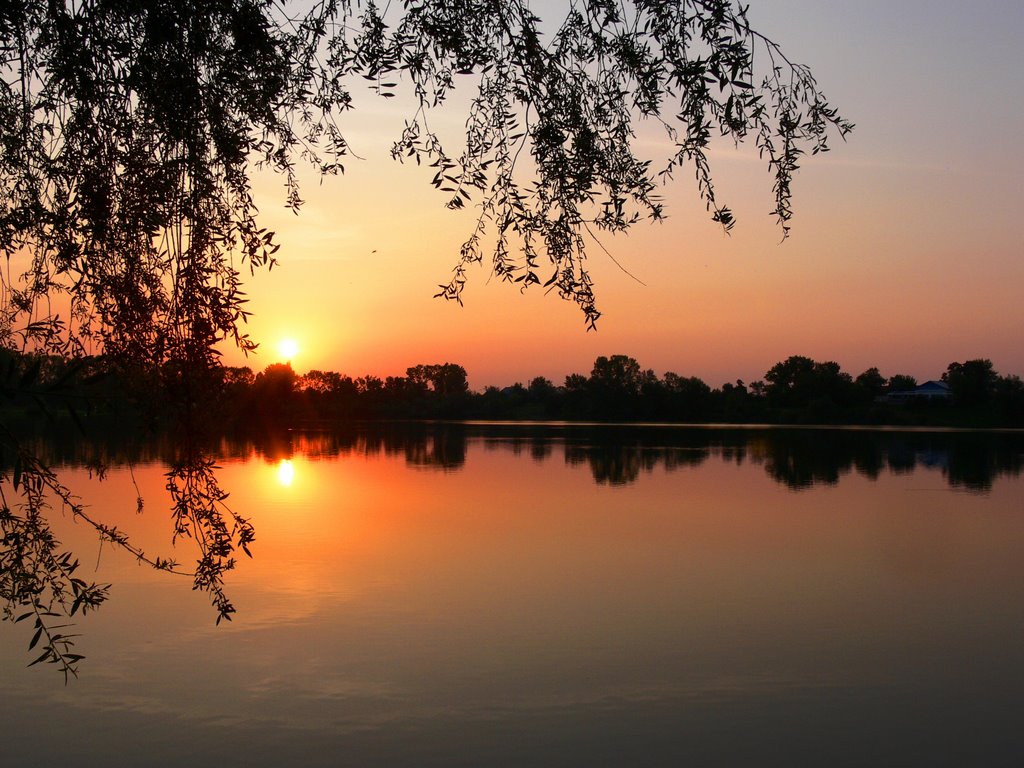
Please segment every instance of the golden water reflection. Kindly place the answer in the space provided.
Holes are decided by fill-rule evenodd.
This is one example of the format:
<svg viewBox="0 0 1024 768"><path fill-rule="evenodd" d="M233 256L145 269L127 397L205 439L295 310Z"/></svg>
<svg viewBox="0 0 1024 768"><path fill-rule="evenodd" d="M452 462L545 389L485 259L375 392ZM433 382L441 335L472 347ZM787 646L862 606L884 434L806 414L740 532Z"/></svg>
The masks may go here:
<svg viewBox="0 0 1024 768"><path fill-rule="evenodd" d="M277 469L277 476L279 484L285 487L291 487L295 479L295 469L293 463L290 459L281 459L278 464Z"/></svg>
<svg viewBox="0 0 1024 768"><path fill-rule="evenodd" d="M877 450L862 436L822 444L812 431L784 441L771 434L723 445L655 434L655 439L604 441L495 433L340 438L332 435L303 436L223 461L219 481L258 530L252 553L227 580L239 612L229 626L214 627L208 604L183 581L143 569L104 548L97 577L115 583L113 600L83 624L84 676L56 705L38 668L23 670L26 639L4 626L5 697L0 702L0 737L14 746L13 764L75 764L75 750L88 750L95 764L116 764L118 751L145 753L144 739L159 739L166 764L213 765L221 744L241 745L219 763L327 765L341 753L353 765L547 765L940 764L965 753L957 738L969 733L973 764L999 764L1002 753L1024 754L1018 714L1024 695L1024 578L1024 521L1020 450L973 451L932 438L903 438ZM163 466L153 461L95 483L84 468L64 470L86 498L116 515L111 522L163 556L169 539L161 503ZM98 544L82 527L67 524L60 537L92 567ZM127 711L142 724L104 745L93 736ZM147 500L147 513L134 514L134 483ZM48 706L48 719L29 717Z"/></svg>

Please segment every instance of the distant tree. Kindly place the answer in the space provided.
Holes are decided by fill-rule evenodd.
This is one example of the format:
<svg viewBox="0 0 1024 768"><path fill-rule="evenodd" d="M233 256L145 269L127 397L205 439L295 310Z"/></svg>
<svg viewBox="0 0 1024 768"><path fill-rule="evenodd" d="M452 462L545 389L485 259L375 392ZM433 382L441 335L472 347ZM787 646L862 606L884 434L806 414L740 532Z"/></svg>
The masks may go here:
<svg viewBox="0 0 1024 768"><path fill-rule="evenodd" d="M753 414L756 401L751 395L750 391L742 380L737 379L735 383L724 383L718 392L712 392L716 397L719 408L720 418L726 421L739 421L749 419Z"/></svg>
<svg viewBox="0 0 1024 768"><path fill-rule="evenodd" d="M872 367L858 375L854 380L854 384L860 401L870 403L885 393L887 381L880 373L877 367Z"/></svg>
<svg viewBox="0 0 1024 768"><path fill-rule="evenodd" d="M993 389L993 399L1001 423L1010 426L1024 426L1024 383L1018 375L998 376Z"/></svg>
<svg viewBox="0 0 1024 768"><path fill-rule="evenodd" d="M385 399L384 388L384 381L376 376L368 375L354 379L356 391L358 396L359 410L360 415L367 416L374 416L378 415Z"/></svg>
<svg viewBox="0 0 1024 768"><path fill-rule="evenodd" d="M590 375L589 385L592 390L603 395L616 396L632 396L639 393L641 381L641 371L639 363L631 357L624 355L612 355L611 357L599 356L595 361Z"/></svg>
<svg viewBox="0 0 1024 768"><path fill-rule="evenodd" d="M749 385L749 394L755 398L760 399L767 398L768 385L764 381L756 380Z"/></svg>
<svg viewBox="0 0 1024 768"><path fill-rule="evenodd" d="M567 375L565 380L564 387L568 392L573 393L584 392L587 387L588 381L587 377L581 374L576 373Z"/></svg>
<svg viewBox="0 0 1024 768"><path fill-rule="evenodd" d="M793 356L773 366L765 375L767 398L776 405L790 407L805 407L816 401L828 401L836 405L845 404L851 395L852 378L847 374L842 372L837 362L817 362L809 358L800 356Z"/></svg>
<svg viewBox="0 0 1024 768"><path fill-rule="evenodd" d="M296 389L299 378L289 363L275 363L267 366L264 371L256 375L253 384L254 388L263 396L281 400L286 399L292 395Z"/></svg>
<svg viewBox="0 0 1024 768"><path fill-rule="evenodd" d="M241 387L250 388L255 380L255 374L249 366L242 367L224 367L223 374L225 385L230 388Z"/></svg>
<svg viewBox="0 0 1024 768"><path fill-rule="evenodd" d="M611 357L599 356L595 361L587 385L587 400L590 410L590 417L602 419L629 419L637 416L637 407L642 378L640 364L634 359L625 355L612 355Z"/></svg>
<svg viewBox="0 0 1024 768"><path fill-rule="evenodd" d="M403 415L422 417L441 417L457 415L469 392L467 373L462 366L450 363L439 364L419 365L408 368L403 392L394 392L407 404Z"/></svg>
<svg viewBox="0 0 1024 768"><path fill-rule="evenodd" d="M465 395L469 390L467 372L463 366L451 363L429 366L428 378L430 382L432 391L443 398Z"/></svg>
<svg viewBox="0 0 1024 768"><path fill-rule="evenodd" d="M288 363L269 364L261 373L256 375L251 388L251 395L254 410L258 413L264 422L278 423L283 419L293 406L299 380L298 376Z"/></svg>
<svg viewBox="0 0 1024 768"><path fill-rule="evenodd" d="M690 398L706 398L711 392L711 388L704 381L697 377L683 377L671 372L667 372L664 377L664 385L672 392Z"/></svg>
<svg viewBox="0 0 1024 768"><path fill-rule="evenodd" d="M453 417L459 415L469 393L467 374L462 366L450 363L419 365L408 368L404 388L401 392L395 390L392 394L405 404L404 409L395 410L395 415L401 415L419 417Z"/></svg>
<svg viewBox="0 0 1024 768"><path fill-rule="evenodd" d="M744 396L748 394L748 389L742 380L737 379L735 384L727 382L722 385L721 390L723 393L730 396L735 394L740 396Z"/></svg>
<svg viewBox="0 0 1024 768"><path fill-rule="evenodd" d="M530 381L527 390L529 398L533 405L536 418L549 418L559 415L558 410L560 406L561 394L551 381L542 376L537 376Z"/></svg>
<svg viewBox="0 0 1024 768"><path fill-rule="evenodd" d="M396 393L423 394L431 390L431 367L422 364L407 368L405 377L387 377L385 387L388 391Z"/></svg>
<svg viewBox="0 0 1024 768"><path fill-rule="evenodd" d="M850 404L854 392L852 376L842 371L840 365L832 360L815 365L817 397L827 399L839 406L846 406Z"/></svg>
<svg viewBox="0 0 1024 768"><path fill-rule="evenodd" d="M645 369L641 371L639 378L639 386L640 394L645 397L656 396L660 395L663 389L663 383L658 377L653 369Z"/></svg>
<svg viewBox="0 0 1024 768"><path fill-rule="evenodd" d="M405 377L395 376L388 376L384 379L383 388L383 393L387 401L391 403L400 403L424 396L428 390L427 379L414 369L409 369L414 371L414 375Z"/></svg>
<svg viewBox="0 0 1024 768"><path fill-rule="evenodd" d="M355 380L357 391L362 395L371 396L382 391L384 386L383 382L379 377L368 375L369 376L360 377Z"/></svg>
<svg viewBox="0 0 1024 768"><path fill-rule="evenodd" d="M918 385L916 378L912 376L903 374L898 374L889 378L887 384L888 391L893 392L902 392L915 390Z"/></svg>
<svg viewBox="0 0 1024 768"><path fill-rule="evenodd" d="M766 373L765 378L768 397L775 403L782 405L790 405L805 404L808 394L813 388L815 362L809 358L801 356L791 356L784 361L776 364Z"/></svg>
<svg viewBox="0 0 1024 768"><path fill-rule="evenodd" d="M963 363L955 362L949 364L941 379L949 385L955 403L962 406L974 406L988 403L991 399L998 376L991 361L987 359L974 359Z"/></svg>
<svg viewBox="0 0 1024 768"><path fill-rule="evenodd" d="M528 388L530 395L536 398L547 398L553 396L557 390L550 380L542 376L538 376L530 381Z"/></svg>
<svg viewBox="0 0 1024 768"><path fill-rule="evenodd" d="M304 407L305 415L310 418L336 419L354 416L357 410L359 395L357 385L352 378L333 371L312 370L298 378L297 387L304 397Z"/></svg>
<svg viewBox="0 0 1024 768"><path fill-rule="evenodd" d="M589 387L589 378L582 374L574 373L566 376L563 387L564 393L563 405L565 418L576 419L586 419L595 417L596 413Z"/></svg>
<svg viewBox="0 0 1024 768"><path fill-rule="evenodd" d="M298 379L298 388L305 392L327 395L339 392L342 388L347 378L336 372L330 371L311 370Z"/></svg>
<svg viewBox="0 0 1024 768"><path fill-rule="evenodd" d="M241 414L247 412L247 420L251 418L251 410L254 406L253 387L255 380L255 375L251 368L245 367L224 367L222 371L222 383L219 388L220 404L218 411L218 417L228 424L238 423L242 421Z"/></svg>
<svg viewBox="0 0 1024 768"><path fill-rule="evenodd" d="M709 412L712 390L704 381L697 377L686 377L680 376L673 372L666 372L663 378L663 384L668 395L670 412L675 419L688 420L707 418Z"/></svg>

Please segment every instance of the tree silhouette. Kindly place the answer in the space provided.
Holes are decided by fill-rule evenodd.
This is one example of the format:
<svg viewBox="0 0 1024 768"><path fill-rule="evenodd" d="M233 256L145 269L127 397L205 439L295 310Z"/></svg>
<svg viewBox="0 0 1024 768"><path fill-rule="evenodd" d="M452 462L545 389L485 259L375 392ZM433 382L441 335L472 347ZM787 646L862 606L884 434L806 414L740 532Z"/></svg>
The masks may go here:
<svg viewBox="0 0 1024 768"><path fill-rule="evenodd" d="M849 374L842 372L837 362L818 362L803 356L792 356L773 366L765 375L768 401L781 407L806 407L816 401L825 402L831 405L846 405L851 397L853 382Z"/></svg>
<svg viewBox="0 0 1024 768"><path fill-rule="evenodd" d="M301 207L295 164L305 160L327 175L340 171L349 148L335 119L352 106L352 89L364 81L383 96L393 96L402 80L412 89L411 113L393 148L394 157L429 163L450 208L476 202L480 217L441 296L460 299L468 265L483 259L487 232L497 240L490 255L497 275L524 286L544 282L580 305L591 326L599 316L584 261L589 230L622 231L643 217L662 218L657 182L689 164L711 215L728 229L734 219L715 191L706 149L716 133L737 141L752 138L774 176L776 214L785 232L791 217L791 181L802 154L827 150L829 136L852 129L825 100L807 68L790 62L775 43L751 29L743 6L721 0L616 3L576 0L558 25L543 25L523 0L419 0L393 15L344 0L322 0L308 10L268 0L140 0L132 3L8 3L0 11L4 87L0 93L0 180L7 194L0 210L0 251L31 254L30 280L7 286L0 327L4 344L26 339L62 350L89 343L106 354L159 363L171 358L209 364L214 344L227 337L249 350L240 269L273 264L274 235L260 227L250 191L251 169L264 164L284 174L288 206ZM463 149L450 153L428 126L430 109L441 108L460 75L474 78ZM659 166L633 151L634 123L644 117L662 124L673 146ZM69 316L46 311L46 302L59 292L72 303ZM766 62L763 73L754 69L755 52Z"/></svg>
<svg viewBox="0 0 1024 768"><path fill-rule="evenodd" d="M942 376L942 380L949 384L953 397L958 404L966 406L974 406L988 403L995 389L998 376L991 361L987 359L973 359L963 363L957 362L950 363Z"/></svg>
<svg viewBox="0 0 1024 768"><path fill-rule="evenodd" d="M886 379L880 373L877 367L871 367L860 374L853 380L856 399L864 403L870 403L880 397L885 393L886 385Z"/></svg>
<svg viewBox="0 0 1024 768"><path fill-rule="evenodd" d="M352 106L352 89L365 85L388 98L407 82L412 98L409 115L392 148L394 157L431 165L449 208L477 205L478 218L439 297L460 301L469 266L488 257L497 276L524 287L543 283L579 305L590 328L600 316L585 262L591 231L623 231L641 219L664 216L657 183L686 166L712 217L728 230L734 216L716 194L707 149L714 136L754 141L772 173L776 215L785 234L792 216L791 183L803 154L828 150L828 139L852 128L824 98L807 68L790 61L776 44L749 27L745 7L726 0L574 0L560 23L545 26L524 0L409 0L393 10L346 0L320 0L309 6L274 0L97 0L92 2L0 3L0 254L25 267L22 276L0 275L0 347L75 357L96 354L110 367L135 366L165 388L163 401L189 433L198 430L217 384L224 380L215 346L226 339L249 351L243 273L274 264L275 236L260 225L250 188L252 170L267 166L283 175L288 207L302 206L296 165L305 161L325 175L341 172L349 147L336 119ZM215 595L234 546L245 546L251 531L225 512L208 463L191 433L169 485L197 491L174 495L175 509L196 502L200 520L190 534L223 559L196 580ZM0 468L0 481L13 485L29 512L4 518L4 534L16 535L36 512L21 480L30 477L59 492L59 483L8 437L5 454L22 458ZM463 147L455 153L443 146L428 121L463 76L474 82ZM643 117L662 125L673 146L659 164L637 155L633 143L635 122ZM34 611L53 610L75 579L69 575L45 597L34 594ZM372 393L409 384L368 379L355 385Z"/></svg>
<svg viewBox="0 0 1024 768"><path fill-rule="evenodd" d="M918 385L915 377L905 374L897 374L890 377L887 383L888 391L893 392L904 392L914 390Z"/></svg>

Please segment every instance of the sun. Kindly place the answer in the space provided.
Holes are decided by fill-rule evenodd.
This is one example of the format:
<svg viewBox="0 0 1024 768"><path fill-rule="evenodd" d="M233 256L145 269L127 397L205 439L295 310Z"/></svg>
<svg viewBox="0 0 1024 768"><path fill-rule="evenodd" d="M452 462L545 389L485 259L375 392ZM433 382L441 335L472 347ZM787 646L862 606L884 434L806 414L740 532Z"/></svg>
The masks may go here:
<svg viewBox="0 0 1024 768"><path fill-rule="evenodd" d="M299 346L297 341L292 338L285 338L280 341L278 345L278 350L282 358L289 361L295 357L299 351Z"/></svg>

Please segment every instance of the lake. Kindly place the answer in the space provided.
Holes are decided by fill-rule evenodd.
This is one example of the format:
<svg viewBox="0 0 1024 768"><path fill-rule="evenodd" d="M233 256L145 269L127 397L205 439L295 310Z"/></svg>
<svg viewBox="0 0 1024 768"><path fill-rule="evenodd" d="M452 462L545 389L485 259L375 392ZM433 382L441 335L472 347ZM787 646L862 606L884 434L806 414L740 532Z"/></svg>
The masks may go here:
<svg viewBox="0 0 1024 768"><path fill-rule="evenodd" d="M80 676L67 684L51 666L27 667L31 623L0 625L0 728L5 765L265 766L1000 765L1024 765L1024 433L816 429L463 424L372 427L341 432L293 433L273 442L222 441L218 475L233 508L251 518L257 530L253 552L228 577L228 592L238 610L232 622L214 626L215 612L188 579L141 567L79 524L54 516L58 537L82 560L85 576L114 584L104 607L77 622ZM50 460L95 514L156 554L195 559L188 540L173 548L160 447L101 450L109 466L103 481L85 466L99 448L51 446Z"/></svg>

